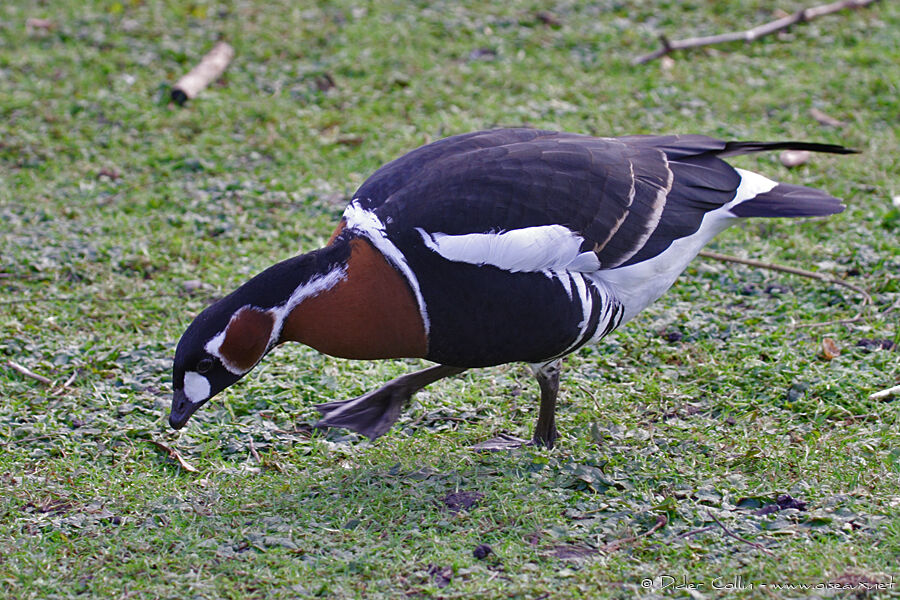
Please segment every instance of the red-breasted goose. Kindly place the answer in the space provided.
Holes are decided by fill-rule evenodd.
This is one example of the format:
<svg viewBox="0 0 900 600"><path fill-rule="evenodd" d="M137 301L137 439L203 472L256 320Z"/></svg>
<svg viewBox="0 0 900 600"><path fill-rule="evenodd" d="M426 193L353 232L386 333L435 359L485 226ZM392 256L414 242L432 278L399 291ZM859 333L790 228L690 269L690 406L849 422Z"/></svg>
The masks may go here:
<svg viewBox="0 0 900 600"><path fill-rule="evenodd" d="M439 364L398 378L358 398L320 405L321 425L346 427L374 439L388 431L413 393L439 379L473 368L518 361L530 364L540 385L541 401L532 443L551 447L558 436L554 416L562 357L611 333L663 294L707 242L728 226L745 217L811 217L842 212L841 201L820 190L776 182L758 174L731 167L720 157L776 149L799 149L836 153L853 152L840 146L797 142L726 142L699 135L641 136L606 138L528 129L503 129L459 135L431 143L383 166L357 190L328 246L275 264L199 314L176 346L170 426L178 430L201 405L248 373L276 344L296 340L332 356L356 359L424 358ZM490 449L518 444L522 441L503 438L481 445Z"/></svg>

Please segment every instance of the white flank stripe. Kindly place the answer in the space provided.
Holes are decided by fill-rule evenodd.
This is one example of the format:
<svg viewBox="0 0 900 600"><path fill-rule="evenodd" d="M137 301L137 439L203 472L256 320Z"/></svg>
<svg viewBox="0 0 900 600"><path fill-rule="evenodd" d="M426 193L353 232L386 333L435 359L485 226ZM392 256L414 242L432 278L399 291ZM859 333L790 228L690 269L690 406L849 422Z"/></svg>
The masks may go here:
<svg viewBox="0 0 900 600"><path fill-rule="evenodd" d="M570 274L566 271L555 271L547 270L542 272L551 280L555 279L559 281L559 282L565 290L569 299L572 300L572 287Z"/></svg>
<svg viewBox="0 0 900 600"><path fill-rule="evenodd" d="M427 247L450 261L479 265L491 265L510 272L573 271L589 272L599 268L599 261L593 252L579 252L584 239L563 225L545 225L492 233L474 233L458 235L450 235L442 233L430 233L420 228L416 228Z"/></svg>
<svg viewBox="0 0 900 600"><path fill-rule="evenodd" d="M406 279L413 291L422 317L426 336L428 336L430 329L430 323L426 307L417 278L410 268L405 257L387 236L384 225L375 214L362 208L357 200L353 200L343 213L343 218L347 227L363 234L375 247Z"/></svg>
<svg viewBox="0 0 900 600"><path fill-rule="evenodd" d="M583 313L583 317L582 322L578 324L579 330L579 337L582 336L586 327L589 322L592 311L592 300L588 289L587 288L587 283L582 275L576 273L573 278L578 295L581 302Z"/></svg>

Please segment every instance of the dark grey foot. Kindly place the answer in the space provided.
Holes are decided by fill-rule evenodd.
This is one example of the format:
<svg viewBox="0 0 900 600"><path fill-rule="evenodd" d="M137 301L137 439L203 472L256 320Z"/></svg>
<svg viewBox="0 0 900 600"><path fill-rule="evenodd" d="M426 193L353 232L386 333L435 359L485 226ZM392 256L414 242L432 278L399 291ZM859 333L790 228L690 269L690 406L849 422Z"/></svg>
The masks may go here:
<svg viewBox="0 0 900 600"><path fill-rule="evenodd" d="M439 365L399 377L389 382L380 388L353 399L320 404L315 407L324 417L317 423L317 427L343 427L357 432L373 440L386 433L399 417L403 408L417 391L436 380L463 372L464 368L451 367L443 365Z"/></svg>
<svg viewBox="0 0 900 600"><path fill-rule="evenodd" d="M553 448L559 436L554 423L548 431L541 431L540 428L536 428L532 439L528 445L540 447Z"/></svg>
<svg viewBox="0 0 900 600"><path fill-rule="evenodd" d="M502 434L489 440L471 446L471 449L478 451L503 451L527 446L553 448L556 440L558 437L555 430L546 439L541 439L536 436L531 440L525 440L512 436L506 434Z"/></svg>
<svg viewBox="0 0 900 600"><path fill-rule="evenodd" d="M317 423L317 427L341 427L355 431L373 440L386 433L399 417L404 406L410 397L409 391L390 386L386 386L350 400L332 402L314 406L324 417Z"/></svg>

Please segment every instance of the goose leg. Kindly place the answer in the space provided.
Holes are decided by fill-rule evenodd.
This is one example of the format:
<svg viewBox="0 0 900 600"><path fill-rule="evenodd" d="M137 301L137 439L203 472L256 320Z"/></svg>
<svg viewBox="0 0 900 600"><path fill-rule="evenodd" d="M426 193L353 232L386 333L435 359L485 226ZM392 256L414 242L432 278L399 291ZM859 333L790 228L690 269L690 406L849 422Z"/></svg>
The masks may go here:
<svg viewBox="0 0 900 600"><path fill-rule="evenodd" d="M442 365L437 365L420 371L404 375L392 380L380 388L353 399L320 404L314 407L324 416L317 424L318 427L341 427L353 430L373 440L387 432L399 417L404 406L417 391L442 378L461 373L467 369Z"/></svg>
<svg viewBox="0 0 900 600"><path fill-rule="evenodd" d="M538 418L531 442L505 434L502 434L489 440L473 445L473 449L483 451L499 451L517 448L528 445L551 448L559 437L555 423L555 412L561 368L561 358L547 363L530 365L539 385L541 392L541 398Z"/></svg>
<svg viewBox="0 0 900 600"><path fill-rule="evenodd" d="M538 418L531 443L537 446L553 447L555 442L559 437L555 422L555 413L561 369L561 358L549 363L536 366L532 365L532 369L538 382L541 392L541 398Z"/></svg>

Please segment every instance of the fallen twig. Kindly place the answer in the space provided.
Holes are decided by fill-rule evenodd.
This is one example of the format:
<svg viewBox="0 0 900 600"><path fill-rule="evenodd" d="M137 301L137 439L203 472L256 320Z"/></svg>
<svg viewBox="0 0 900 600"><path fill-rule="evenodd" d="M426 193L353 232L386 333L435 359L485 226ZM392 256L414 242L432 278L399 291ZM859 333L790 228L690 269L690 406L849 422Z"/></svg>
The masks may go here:
<svg viewBox="0 0 900 600"><path fill-rule="evenodd" d="M42 376L11 360L7 360L7 365L14 370L25 376L33 379L45 385L50 386L52 385L52 381L46 377Z"/></svg>
<svg viewBox="0 0 900 600"><path fill-rule="evenodd" d="M667 517L664 515L659 515L656 522L648 531L638 535L615 540L602 546L597 550L604 552L612 552L627 544L633 543L644 537L647 537L667 524Z"/></svg>
<svg viewBox="0 0 900 600"><path fill-rule="evenodd" d="M147 439L148 442L157 448L165 452L170 458L174 460L186 471L195 473L200 471L198 469L186 461L177 450L153 439Z"/></svg>
<svg viewBox="0 0 900 600"><path fill-rule="evenodd" d="M820 327L833 325L852 324L867 319L872 319L881 318L900 307L900 298L898 301L888 308L876 314L866 315L859 313L855 316L851 318L823 322L813 323L797 324L792 326L793 329L797 329L807 327Z"/></svg>
<svg viewBox="0 0 900 600"><path fill-rule="evenodd" d="M708 258L725 262L732 262L769 270L773 270L819 280L824 282L842 286L850 289L862 295L864 299L863 306L872 304L872 298L866 290L842 280L822 274L801 269L772 263L743 258L706 251L701 251L698 255Z"/></svg>
<svg viewBox="0 0 900 600"><path fill-rule="evenodd" d="M80 373L80 369L76 369L64 383L60 386L62 390L63 389L68 388L75 380Z"/></svg>
<svg viewBox="0 0 900 600"><path fill-rule="evenodd" d="M254 459L259 465L263 465L263 462L254 444L252 436L249 436L249 449L251 454Z"/></svg>
<svg viewBox="0 0 900 600"><path fill-rule="evenodd" d="M716 529L716 526L708 526L684 532L675 537L679 538L684 538L703 533Z"/></svg>
<svg viewBox="0 0 900 600"><path fill-rule="evenodd" d="M176 82L172 89L171 96L173 101L180 105L193 98L223 73L234 56L234 49L225 42L219 42L206 54L198 65Z"/></svg>
<svg viewBox="0 0 900 600"><path fill-rule="evenodd" d="M638 57L633 60L633 64L641 64L646 63L679 50L739 41L751 42L768 35L788 28L793 25L810 21L814 19L850 8L854 9L864 7L874 3L879 0L842 0L824 5L819 5L803 9L792 14L744 31L732 32L710 36L698 37L679 40L669 40L664 36L660 36L661 48L653 52Z"/></svg>
<svg viewBox="0 0 900 600"><path fill-rule="evenodd" d="M771 551L763 545L739 536L731 531L717 518L709 511L706 512L712 520L721 528L726 535L765 552L768 554L773 555Z"/></svg>
<svg viewBox="0 0 900 600"><path fill-rule="evenodd" d="M900 384L895 386L891 387L874 393L869 396L869 400L886 400L892 397L896 396L900 397Z"/></svg>
<svg viewBox="0 0 900 600"><path fill-rule="evenodd" d="M814 107L809 111L811 117L821 124L832 127L843 127L847 124L835 118Z"/></svg>

